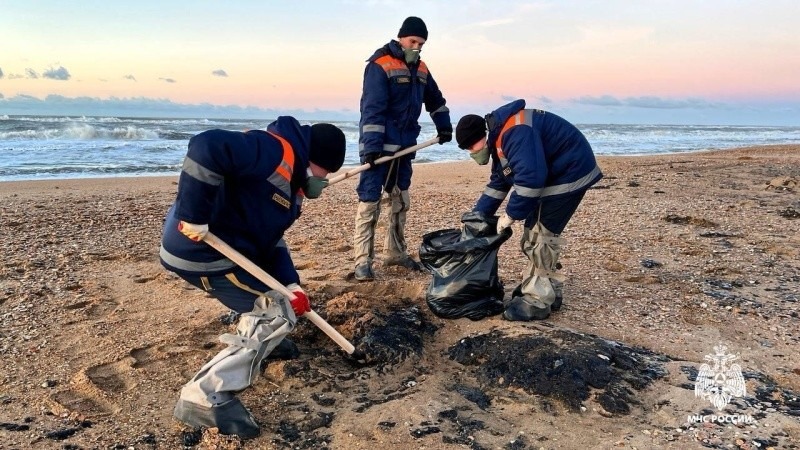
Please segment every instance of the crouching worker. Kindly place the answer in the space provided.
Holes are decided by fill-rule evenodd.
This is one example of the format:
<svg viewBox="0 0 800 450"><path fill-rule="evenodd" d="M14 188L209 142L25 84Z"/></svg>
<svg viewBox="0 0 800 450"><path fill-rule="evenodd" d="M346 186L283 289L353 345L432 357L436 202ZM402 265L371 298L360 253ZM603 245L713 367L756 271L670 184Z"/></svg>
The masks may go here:
<svg viewBox="0 0 800 450"><path fill-rule="evenodd" d="M542 110L525 109L525 100L517 100L495 110L484 118L476 115L468 115L461 118L456 129L456 139L460 148L468 150L472 159L482 166L492 161L490 181L473 210L493 216L511 190L505 212L498 220L498 233L515 222L525 220L520 248L530 261L522 282L517 286L505 307L504 316L507 320L525 321L548 318L551 312L559 310L562 303L563 275L557 273L561 246L564 241L560 236L582 199L587 189L603 178L590 145L578 128L559 116Z"/></svg>
<svg viewBox="0 0 800 450"><path fill-rule="evenodd" d="M177 197L166 218L160 252L162 265L185 280L208 293L227 307L242 314L234 334L224 334L219 341L229 345L206 364L182 389L174 414L177 419L191 426L217 427L222 434L235 434L245 439L256 437L260 432L259 425L234 394L251 385L262 361L278 346L294 348L294 344L284 338L295 326L296 318L311 309L307 296L299 286L299 278L282 235L299 216L303 198L317 198L327 184L326 175L341 168L345 154L345 137L341 130L330 124L301 125L293 117L280 117L266 129L243 132L212 130L198 134L190 140L179 181ZM274 277L297 296L290 302L202 241L209 230Z"/></svg>

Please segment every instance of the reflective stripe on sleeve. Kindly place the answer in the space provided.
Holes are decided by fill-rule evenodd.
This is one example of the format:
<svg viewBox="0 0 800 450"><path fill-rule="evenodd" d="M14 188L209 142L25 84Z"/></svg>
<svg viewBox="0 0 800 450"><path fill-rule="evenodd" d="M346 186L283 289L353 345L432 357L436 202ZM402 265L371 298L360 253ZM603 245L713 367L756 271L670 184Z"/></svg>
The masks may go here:
<svg viewBox="0 0 800 450"><path fill-rule="evenodd" d="M513 189L518 195L529 198L539 198L542 194L543 188L530 188L518 185L513 185Z"/></svg>
<svg viewBox="0 0 800 450"><path fill-rule="evenodd" d="M187 156L184 159L182 170L185 173L201 182L215 186L219 186L222 182L224 178L223 176L206 168Z"/></svg>
<svg viewBox="0 0 800 450"><path fill-rule="evenodd" d="M381 133L385 133L385 126L383 125L364 125L362 128L362 133L373 132Z"/></svg>
<svg viewBox="0 0 800 450"><path fill-rule="evenodd" d="M488 187L484 190L483 194L489 197L494 198L500 200L504 200L508 193L508 191L503 191Z"/></svg>

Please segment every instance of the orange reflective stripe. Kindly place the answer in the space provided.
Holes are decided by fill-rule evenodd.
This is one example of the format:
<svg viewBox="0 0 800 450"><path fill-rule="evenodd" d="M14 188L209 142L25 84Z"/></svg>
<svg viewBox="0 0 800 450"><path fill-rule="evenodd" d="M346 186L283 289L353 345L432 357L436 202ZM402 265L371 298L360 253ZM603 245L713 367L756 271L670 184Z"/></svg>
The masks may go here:
<svg viewBox="0 0 800 450"><path fill-rule="evenodd" d="M401 69L405 69L406 67L404 62L390 55L385 55L376 59L375 62L381 66L386 71Z"/></svg>
<svg viewBox="0 0 800 450"><path fill-rule="evenodd" d="M425 61L420 61L418 69L418 73L424 73L426 76L429 72L427 66L424 62Z"/></svg>
<svg viewBox="0 0 800 450"><path fill-rule="evenodd" d="M505 158L504 154L502 150L502 139L505 132L512 127L520 124L524 123L524 114L525 110L520 110L518 113L512 116L506 121L497 138L495 146L498 152L498 156L501 158Z"/></svg>
<svg viewBox="0 0 800 450"><path fill-rule="evenodd" d="M281 162L276 169L276 172L288 181L290 181L292 177L292 171L294 166L295 158L293 149L290 143L282 137L274 133L267 131L269 134L278 139L282 146L283 150L283 157Z"/></svg>

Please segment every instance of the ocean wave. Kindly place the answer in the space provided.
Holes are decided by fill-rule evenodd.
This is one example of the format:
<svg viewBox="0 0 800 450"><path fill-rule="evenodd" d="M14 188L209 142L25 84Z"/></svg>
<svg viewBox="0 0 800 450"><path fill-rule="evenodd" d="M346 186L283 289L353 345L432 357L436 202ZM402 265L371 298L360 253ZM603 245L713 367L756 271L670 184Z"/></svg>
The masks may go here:
<svg viewBox="0 0 800 450"><path fill-rule="evenodd" d="M131 125L111 128L99 127L88 124L80 124L72 123L64 128L46 128L13 130L0 132L0 140L53 140L57 139L72 140L94 140L99 139L122 140L154 140L162 138L157 130L137 127ZM192 135L187 133L167 132L172 139L189 139Z"/></svg>

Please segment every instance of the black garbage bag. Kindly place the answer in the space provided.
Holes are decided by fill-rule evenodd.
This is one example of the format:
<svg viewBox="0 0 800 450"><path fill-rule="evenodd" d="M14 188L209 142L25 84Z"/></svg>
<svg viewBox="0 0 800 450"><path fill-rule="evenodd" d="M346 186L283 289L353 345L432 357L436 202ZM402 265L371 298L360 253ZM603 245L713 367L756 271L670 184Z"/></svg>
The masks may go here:
<svg viewBox="0 0 800 450"><path fill-rule="evenodd" d="M463 230L455 229L444 229L425 234L422 239L419 251L421 263L434 275L426 294L426 301L433 313L440 317L453 319L463 317L476 320L503 312L503 286L498 276L497 252L500 246L512 236L510 227L498 235L496 231L497 217L484 215L478 212L467 212L462 215Z"/></svg>

